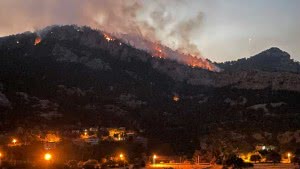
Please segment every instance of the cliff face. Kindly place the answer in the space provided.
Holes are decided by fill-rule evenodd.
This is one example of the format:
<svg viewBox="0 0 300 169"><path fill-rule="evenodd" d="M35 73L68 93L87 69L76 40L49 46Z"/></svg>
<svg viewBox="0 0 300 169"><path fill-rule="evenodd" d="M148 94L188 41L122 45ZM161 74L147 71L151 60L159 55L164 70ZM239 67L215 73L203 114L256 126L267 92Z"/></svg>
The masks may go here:
<svg viewBox="0 0 300 169"><path fill-rule="evenodd" d="M239 70L234 72L230 71L225 71L217 73L198 69L193 69L178 65L174 65L174 63L166 63L162 64L156 63L154 68L168 75L177 81L185 81L192 85L205 85L215 87L223 87L230 86L234 88L247 89L261 89L270 88L274 90L300 91L300 74L288 72L274 72L255 70Z"/></svg>

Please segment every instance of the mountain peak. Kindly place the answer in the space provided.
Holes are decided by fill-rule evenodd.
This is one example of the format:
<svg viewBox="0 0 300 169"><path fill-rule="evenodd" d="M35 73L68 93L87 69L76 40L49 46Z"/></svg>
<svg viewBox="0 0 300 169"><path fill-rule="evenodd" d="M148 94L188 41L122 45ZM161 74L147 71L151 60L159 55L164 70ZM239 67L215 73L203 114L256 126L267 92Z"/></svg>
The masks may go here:
<svg viewBox="0 0 300 169"><path fill-rule="evenodd" d="M286 52L277 47L273 47L271 48L266 50L252 57L264 57L269 58L271 57L282 58L290 60L290 55ZM250 57L249 59L251 59Z"/></svg>
<svg viewBox="0 0 300 169"><path fill-rule="evenodd" d="M266 51L274 53L281 52L285 52L280 49L281 48L275 47L271 47L271 48L266 50Z"/></svg>
<svg viewBox="0 0 300 169"><path fill-rule="evenodd" d="M249 58L243 58L236 61L232 61L219 64L219 65L222 69L230 71L251 70L255 70L271 72L290 72L299 73L300 67L299 63L290 58L290 55L286 52L276 47L272 47L272 48L265 50L260 53Z"/></svg>

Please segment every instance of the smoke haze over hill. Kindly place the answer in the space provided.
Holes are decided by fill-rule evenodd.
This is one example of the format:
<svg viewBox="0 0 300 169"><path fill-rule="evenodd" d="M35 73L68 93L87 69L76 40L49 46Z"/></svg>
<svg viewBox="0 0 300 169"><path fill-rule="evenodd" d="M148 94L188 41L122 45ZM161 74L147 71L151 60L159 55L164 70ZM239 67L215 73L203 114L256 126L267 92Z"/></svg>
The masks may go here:
<svg viewBox="0 0 300 169"><path fill-rule="evenodd" d="M202 21L202 14L200 11L187 20L178 20L174 14L166 11L166 2L160 2L156 0L151 3L151 6L147 5L143 1L127 0L118 0L114 1L108 0L94 0L84 2L80 0L66 0L62 1L52 0L36 1L38 0L20 1L15 1L5 0L0 2L1 7L2 6L0 18L4 26L0 29L1 33L15 33L29 30L33 31L53 24L69 24L88 25L109 32L114 32L130 34L134 34L145 37L152 41L160 41L167 42L167 45L175 49L179 49L183 52L195 55L200 56L200 52L196 45L190 39L190 38L195 30L200 29ZM184 1L180 1L168 1L168 6L184 5ZM11 13L11 8L14 8L14 14L9 20L5 14ZM146 16L142 18L140 16L142 11ZM21 27L20 25L25 25Z"/></svg>
<svg viewBox="0 0 300 169"><path fill-rule="evenodd" d="M156 0L91 0L87 1L75 0L28 0L24 1L18 0L0 0L0 36L4 36L18 33L30 30L31 31L37 30L53 24L62 24L60 25L72 24L85 25L110 32L127 33L133 33L138 35L142 35L153 41L159 41L163 44L174 49L179 49L184 52L196 55L201 55L214 61L227 61L254 55L259 52L274 46L278 47L290 53L292 58L299 60L300 54L299 27L300 23L297 18L300 14L297 8L300 4L298 0L290 0L289 3L279 0L257 0L241 3L237 0L224 1L220 0L166 0L162 1Z"/></svg>

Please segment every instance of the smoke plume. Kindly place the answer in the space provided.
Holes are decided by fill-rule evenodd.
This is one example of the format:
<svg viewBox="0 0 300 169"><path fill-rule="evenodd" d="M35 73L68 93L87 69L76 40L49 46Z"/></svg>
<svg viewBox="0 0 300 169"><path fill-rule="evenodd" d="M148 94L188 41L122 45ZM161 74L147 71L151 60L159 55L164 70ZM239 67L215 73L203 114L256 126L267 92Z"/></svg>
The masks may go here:
<svg viewBox="0 0 300 169"><path fill-rule="evenodd" d="M0 19L1 23L0 32L1 36L28 31L33 31L51 25L56 24L60 25L69 24L86 25L112 33L121 33L138 35L153 41L161 42L166 45L183 52L201 56L196 44L191 41L191 37L194 31L201 29L203 14L200 12L192 18L186 18L178 19L178 14L170 12L167 8L173 8L179 6L184 6L187 0L167 0L163 1L155 0L148 1L136 0L89 0L87 1L77 0L0 0Z"/></svg>

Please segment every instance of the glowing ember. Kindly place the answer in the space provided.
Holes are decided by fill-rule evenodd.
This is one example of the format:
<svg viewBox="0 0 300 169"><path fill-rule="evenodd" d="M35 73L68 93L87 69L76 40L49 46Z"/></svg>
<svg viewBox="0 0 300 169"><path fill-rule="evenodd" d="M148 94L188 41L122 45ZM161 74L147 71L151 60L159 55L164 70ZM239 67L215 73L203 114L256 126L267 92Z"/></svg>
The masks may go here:
<svg viewBox="0 0 300 169"><path fill-rule="evenodd" d="M160 58L166 58L166 53L163 51L162 46L156 43L155 43L152 50L153 50L154 54L153 52L153 55Z"/></svg>
<svg viewBox="0 0 300 169"><path fill-rule="evenodd" d="M41 38L40 37L36 37L34 44L35 45L39 44L41 42Z"/></svg>
<svg viewBox="0 0 300 169"><path fill-rule="evenodd" d="M180 99L178 95L174 95L173 97L173 101L178 102Z"/></svg>
<svg viewBox="0 0 300 169"><path fill-rule="evenodd" d="M115 40L113 38L106 34L104 34L105 39L109 42Z"/></svg>

